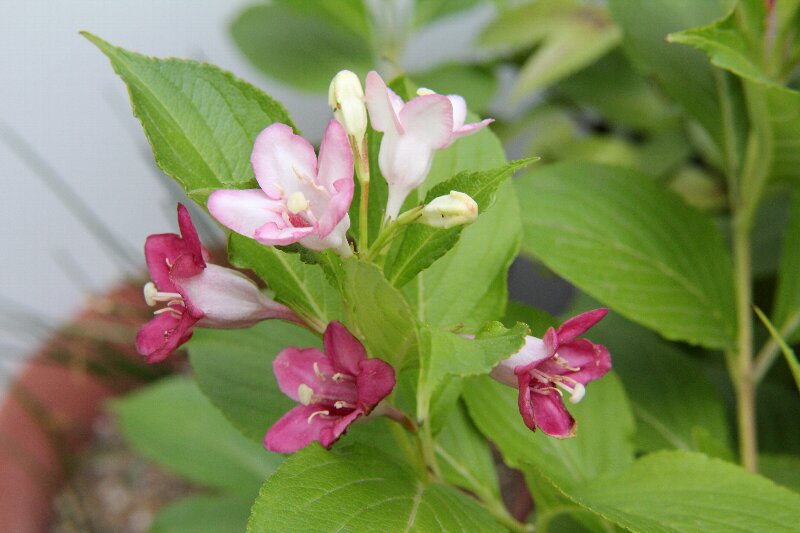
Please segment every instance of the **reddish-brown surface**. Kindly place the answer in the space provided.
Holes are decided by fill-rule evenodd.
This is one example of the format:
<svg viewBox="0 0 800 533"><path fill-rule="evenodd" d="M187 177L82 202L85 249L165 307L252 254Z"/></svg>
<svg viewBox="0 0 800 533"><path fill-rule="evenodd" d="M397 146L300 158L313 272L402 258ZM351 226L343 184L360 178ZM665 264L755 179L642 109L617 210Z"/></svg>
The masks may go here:
<svg viewBox="0 0 800 533"><path fill-rule="evenodd" d="M77 319L48 340L10 388L0 410L0 530L18 533L46 532L52 516L51 500L65 480L75 453L90 435L91 424L101 410L103 401L165 371L144 365L132 346L136 329L149 315L138 286L125 285L102 298L93 300L88 310L80 314Z"/></svg>

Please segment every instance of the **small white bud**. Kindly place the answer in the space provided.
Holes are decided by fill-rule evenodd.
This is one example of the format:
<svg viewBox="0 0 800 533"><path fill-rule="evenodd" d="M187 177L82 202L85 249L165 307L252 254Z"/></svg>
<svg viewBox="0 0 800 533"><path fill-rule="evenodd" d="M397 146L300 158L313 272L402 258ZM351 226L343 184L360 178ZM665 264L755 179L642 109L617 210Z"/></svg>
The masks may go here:
<svg viewBox="0 0 800 533"><path fill-rule="evenodd" d="M470 196L464 193L456 191L452 191L447 195L438 197L433 200L424 207L418 222L434 227L441 228L449 228L454 226L468 224L474 222L478 216L478 205Z"/></svg>
<svg viewBox="0 0 800 533"><path fill-rule="evenodd" d="M347 70L341 70L333 79L330 85L328 98L329 104L334 111L334 117L344 128L348 135L360 141L365 136L367 128L367 114L361 82L356 74Z"/></svg>

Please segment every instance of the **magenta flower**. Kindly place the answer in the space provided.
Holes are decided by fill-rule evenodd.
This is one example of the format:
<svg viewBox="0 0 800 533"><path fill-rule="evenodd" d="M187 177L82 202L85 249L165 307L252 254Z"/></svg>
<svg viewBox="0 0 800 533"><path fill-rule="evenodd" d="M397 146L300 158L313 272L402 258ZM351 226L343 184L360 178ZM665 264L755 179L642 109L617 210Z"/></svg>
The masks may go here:
<svg viewBox="0 0 800 533"><path fill-rule="evenodd" d="M518 406L525 423L532 431L540 427L546 434L560 438L574 437L576 423L562 402L562 391L569 393L570 403L578 403L585 394L585 385L605 375L611 368L610 354L603 345L577 338L601 320L607 313L608 309L597 309L577 316L567 321L557 330L549 328L543 340L529 336L521 350L496 366L492 371L491 376L502 383L519 389Z"/></svg>
<svg viewBox="0 0 800 533"><path fill-rule="evenodd" d="M297 242L310 249L320 251L331 247L344 256L352 254L345 235L351 224L348 214L354 191L352 150L345 130L336 120L331 120L322 140L318 159L311 144L283 124L272 124L261 132L256 139L251 157L251 161L260 189L236 190L218 190L211 194L208 201L208 209L218 221L232 230L266 245L285 245Z"/></svg>
<svg viewBox="0 0 800 533"><path fill-rule="evenodd" d="M388 88L382 78L376 72L372 71L367 74L365 97L373 129L384 133L379 155L379 165L382 173L389 185L386 219L396 219L403 203L410 192L422 184L431 167L434 151L448 147L458 138L474 133L490 123L492 118L478 123L465 124L467 109L464 99L456 95L444 96L422 89L419 95L406 103L396 94Z"/></svg>
<svg viewBox="0 0 800 533"><path fill-rule="evenodd" d="M178 220L181 236L172 233L150 235L145 242L145 256L152 280L144 286L144 297L149 305L153 306L160 302L167 305L154 313L155 317L140 328L136 338L137 349L151 363L163 360L192 337L192 327L231 328L248 327L264 319L279 318L300 322L295 314L288 308L266 297L250 279L235 270L208 263L209 255L201 243L188 211L183 205L178 204Z"/></svg>
<svg viewBox="0 0 800 533"><path fill-rule="evenodd" d="M388 363L376 358L369 359L363 346L341 323L333 321L329 324L323 336L325 353L313 348L304 349L289 347L280 352L272 364L280 389L288 396L300 403L281 418L266 433L264 444L269 451L284 453L292 453L315 441L328 448L343 434L351 423L360 416L369 414L376 405L392 391L396 383L394 371Z"/></svg>

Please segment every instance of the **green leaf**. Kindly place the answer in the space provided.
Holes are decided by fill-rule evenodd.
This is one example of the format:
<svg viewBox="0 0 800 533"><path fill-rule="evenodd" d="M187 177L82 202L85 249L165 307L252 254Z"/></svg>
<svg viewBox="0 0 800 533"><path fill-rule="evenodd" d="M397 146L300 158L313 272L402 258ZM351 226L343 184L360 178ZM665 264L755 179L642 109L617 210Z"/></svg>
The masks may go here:
<svg viewBox="0 0 800 533"><path fill-rule="evenodd" d="M620 474L605 476L564 491L575 501L608 519L633 531L665 532L705 531L710 532L750 531L796 531L800 515L800 496L759 476L751 474L732 464L695 453L674 451L654 453L637 460L632 467Z"/></svg>
<svg viewBox="0 0 800 533"><path fill-rule="evenodd" d="M520 236L519 209L511 183L505 183L498 190L494 206L463 231L459 240L451 250L404 287L404 291L421 322L437 327L447 327L461 323L468 329L478 329L487 322L503 317L507 299L506 277L511 263L517 254ZM487 129L461 139L448 149L437 152L425 185L430 188L465 170L484 170L499 166L506 163L502 147L496 137ZM418 204L427 191L420 190L415 200ZM482 283L474 283L479 278Z"/></svg>
<svg viewBox="0 0 800 533"><path fill-rule="evenodd" d="M758 307L754 307L754 311L768 330L770 335L777 344L783 354L786 361L790 369L798 389L800 392L800 364L794 351L784 340L779 332L775 328L763 312Z"/></svg>
<svg viewBox="0 0 800 533"><path fill-rule="evenodd" d="M262 245L254 240L231 232L229 237L228 250L230 263L239 268L250 269L263 279L275 293L277 300L287 305L317 331L322 332L330 321L341 320L343 312L341 298L335 288L331 286L321 266L304 263L299 255L284 252L272 247Z"/></svg>
<svg viewBox="0 0 800 533"><path fill-rule="evenodd" d="M341 0L335 3L328 0L305 0L301 2L289 2L285 1L254 5L244 10L231 25L231 33L234 41L251 63L269 76L303 90L320 92L327 91L331 80L337 72L343 69L351 70L362 76L373 66L373 61L363 4L358 0ZM347 16L336 18L331 15L347 12Z"/></svg>
<svg viewBox="0 0 800 533"><path fill-rule="evenodd" d="M267 429L296 404L279 390L272 368L272 361L279 352L289 346L321 348L321 340L309 331L290 323L272 320L263 322L251 328L239 330L197 329L189 345L190 359L200 389L245 436L261 443Z"/></svg>
<svg viewBox="0 0 800 533"><path fill-rule="evenodd" d="M158 166L168 175L173 178L190 194L197 193L201 200L214 188L245 188L255 186L254 176L249 160L255 138L262 129L275 121L292 125L285 109L258 89L213 66L187 60L151 58L116 47L89 33L83 32L84 36L97 46L110 60L115 71L127 85L134 113L139 119L152 148Z"/></svg>
<svg viewBox="0 0 800 533"><path fill-rule="evenodd" d="M185 498L160 510L148 532L153 533L240 533L246 526L253 500L253 495L237 495L215 496L198 495Z"/></svg>
<svg viewBox="0 0 800 533"><path fill-rule="evenodd" d="M712 70L703 54L690 48L672 45L665 42L666 36L670 33L706 24L726 14L731 1L665 0L610 0L609 5L614 21L623 29L623 48L633 64L644 76L654 78L669 97L679 104L704 127L718 147L722 146L721 110L717 96L717 89Z"/></svg>
<svg viewBox="0 0 800 533"><path fill-rule="evenodd" d="M613 312L592 328L590 336L593 341L606 345L612 356L613 367L622 380L637 422L637 444L641 451L653 451L665 448L674 448L691 451L701 450L701 445L712 440L725 446L730 439L722 398L700 364L675 346L665 342L653 333L624 319ZM597 305L581 302L581 309L593 308ZM706 434L698 434L697 429L702 429Z"/></svg>
<svg viewBox="0 0 800 533"><path fill-rule="evenodd" d="M577 423L577 437L560 440L549 436L540 431L532 432L524 425L517 404L517 391L485 376L469 379L464 389L464 397L471 416L477 427L499 448L507 465L529 471L533 468L554 482L562 489L579 486L604 473L622 471L633 462L633 447L634 421L620 382L612 373L587 386L587 397L580 403L569 408Z"/></svg>
<svg viewBox="0 0 800 533"><path fill-rule="evenodd" d="M414 2L414 27L420 27L429 24L447 16L450 16L461 11L469 9L478 4L478 0L426 0Z"/></svg>
<svg viewBox="0 0 800 533"><path fill-rule="evenodd" d="M465 377L489 373L499 362L517 352L521 349L529 330L525 324L519 324L508 330L498 322L489 324L476 335L475 339L469 339L447 331L425 329L425 348L421 356L418 390L418 418L421 422L428 413L429 401L446 376Z"/></svg>
<svg viewBox="0 0 800 533"><path fill-rule="evenodd" d="M505 316L502 321L506 326L510 327L519 322L525 323L530 327L532 335L542 338L549 327L558 327L559 321L554 317L546 312L517 301L509 301L506 310Z"/></svg>
<svg viewBox="0 0 800 533"><path fill-rule="evenodd" d="M488 444L469 418L463 405L457 404L450 414L436 441L435 449L444 479L450 483L475 493L486 499L500 500L499 482L493 458Z"/></svg>
<svg viewBox="0 0 800 533"><path fill-rule="evenodd" d="M669 339L683 340L713 348L727 348L734 344L736 323L730 259L720 234L711 220L683 203L678 197L639 173L629 170L582 163L565 163L545 167L516 181L520 203L526 206L522 214L524 231L523 250L534 255L555 272L624 316L657 331Z"/></svg>
<svg viewBox="0 0 800 533"><path fill-rule="evenodd" d="M427 484L413 476L411 472L379 451L366 447L352 447L328 453L316 445L311 445L290 457L278 471L267 481L253 507L247 531L253 533L267 531L305 531L311 527L318 532L351 531L465 531L504 531L476 502L452 487L440 484Z"/></svg>
<svg viewBox="0 0 800 533"><path fill-rule="evenodd" d="M800 457L788 455L759 455L759 471L766 477L777 483L800 493Z"/></svg>
<svg viewBox="0 0 800 533"><path fill-rule="evenodd" d="M408 304L400 292L391 285L375 265L353 258L344 261L344 278L343 283L344 299L349 307L347 323L353 333L362 340L371 356L380 358L391 364L397 371L419 359L420 340L416 321Z"/></svg>
<svg viewBox="0 0 800 533"><path fill-rule="evenodd" d="M385 271L387 279L395 286L401 287L410 281L421 271L428 267L450 250L458 240L464 227L460 226L447 229L435 228L421 224L409 224L402 232L395 242L386 260ZM458 191L469 195L475 200L482 215L493 205L497 189L515 172L531 163L535 159L528 159L511 162L499 167L483 171L463 171L446 181L438 184L430 189L426 195L424 202L428 203L440 196L446 195L453 191Z"/></svg>
<svg viewBox="0 0 800 533"><path fill-rule="evenodd" d="M411 75L415 82L421 86L431 89L440 94L460 94L466 101L468 108L477 111L484 110L488 105L497 91L499 83L495 75L490 69L477 65L469 65L454 62L441 65L421 73L415 73Z"/></svg>
<svg viewBox="0 0 800 533"><path fill-rule="evenodd" d="M266 452L261 446L246 439L233 428L199 391L195 383L187 378L175 377L166 379L111 403L112 411L117 415L123 435L136 451L177 473L189 480L206 486L239 493L254 492L263 481L283 460L282 456Z"/></svg>
<svg viewBox="0 0 800 533"><path fill-rule="evenodd" d="M776 291L773 321L779 328L785 337L792 342L800 340L800 279L800 228L800 193L795 193L792 203L791 215L783 241L783 247L780 262L778 284Z"/></svg>

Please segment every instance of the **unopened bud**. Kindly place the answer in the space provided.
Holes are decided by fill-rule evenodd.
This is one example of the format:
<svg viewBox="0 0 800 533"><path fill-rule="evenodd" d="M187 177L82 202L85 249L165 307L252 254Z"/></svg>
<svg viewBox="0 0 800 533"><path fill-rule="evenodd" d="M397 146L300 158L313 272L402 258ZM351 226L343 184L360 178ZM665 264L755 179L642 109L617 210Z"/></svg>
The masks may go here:
<svg viewBox="0 0 800 533"><path fill-rule="evenodd" d="M434 227L441 228L448 228L460 225L468 224L474 222L478 216L478 205L470 196L464 193L456 191L451 191L448 195L437 197L425 206L419 219L418 222Z"/></svg>
<svg viewBox="0 0 800 533"><path fill-rule="evenodd" d="M333 79L329 88L329 105L334 109L334 117L344 128L348 135L359 141L365 136L367 128L367 113L364 100L364 94L360 80L356 74L347 70L341 70Z"/></svg>

